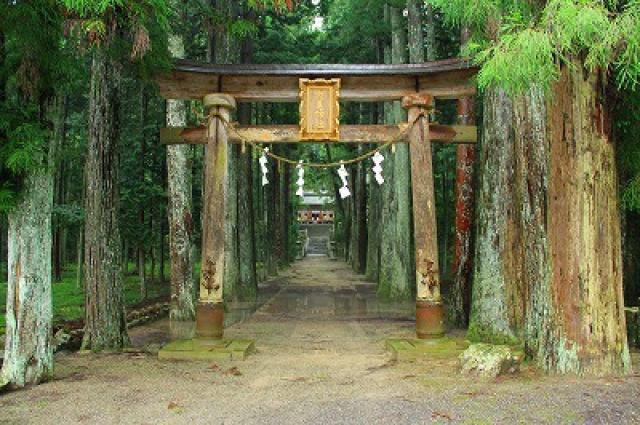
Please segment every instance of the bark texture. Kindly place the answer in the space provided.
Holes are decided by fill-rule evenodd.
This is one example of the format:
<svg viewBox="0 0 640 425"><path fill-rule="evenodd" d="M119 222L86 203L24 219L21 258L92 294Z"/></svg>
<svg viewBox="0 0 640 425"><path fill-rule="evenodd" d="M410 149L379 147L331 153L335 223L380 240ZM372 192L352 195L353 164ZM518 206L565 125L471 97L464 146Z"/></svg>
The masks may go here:
<svg viewBox="0 0 640 425"><path fill-rule="evenodd" d="M255 217L253 197L253 165L252 150L248 145L243 153L241 148L238 157L238 184L237 188L238 194L238 244L239 270L238 283L235 293L236 298L243 300L254 300L257 294L256 253L255 230ZM250 124L250 104L240 104L238 116L240 124Z"/></svg>
<svg viewBox="0 0 640 425"><path fill-rule="evenodd" d="M456 326L463 327L467 325L470 305L472 259L472 229L474 201L474 190L473 186L474 180L475 146L462 144L456 147L455 210L455 222L454 253L452 265L452 285L447 309L449 321ZM464 125L475 125L473 98L458 99L458 123Z"/></svg>
<svg viewBox="0 0 640 425"><path fill-rule="evenodd" d="M395 148L395 152L388 156L384 163L385 183L382 187L382 216L380 252L380 266L378 292L383 298L398 299L408 299L412 298L414 287L413 283L414 279L411 237L411 220L409 147L405 144L398 144ZM392 30L391 63L407 63L407 36L402 12L399 8L389 7L389 16ZM396 122L406 122L406 113L397 101L393 108L392 119Z"/></svg>
<svg viewBox="0 0 640 425"><path fill-rule="evenodd" d="M224 229L225 242L224 295L226 301L235 298L240 281L239 234L239 221L238 210L239 188L240 149L239 145L230 145L227 152L228 169L226 179L227 188L225 194L226 198ZM225 26L215 26L212 36L211 44L213 49L212 54L215 63L222 64L232 64L240 62L240 41L228 31ZM236 17L239 11L239 4L238 0L226 1L213 1L217 13L225 17Z"/></svg>
<svg viewBox="0 0 640 425"><path fill-rule="evenodd" d="M485 91L483 135L479 151L479 176L477 200L477 228L474 266L473 301L471 309L469 332L471 338L494 342L514 342L520 338L524 319L524 293L519 276L521 258L523 254L517 240L518 231L516 222L517 206L513 197L515 161L514 138L514 103L502 89L492 89Z"/></svg>
<svg viewBox="0 0 640 425"><path fill-rule="evenodd" d="M0 388L7 384L16 387L22 387L48 380L53 376L52 321L51 276L51 214L53 198L53 176L46 170L29 176L25 179L21 203L9 214L8 285L6 315L5 346L4 361L0 378Z"/></svg>
<svg viewBox="0 0 640 425"><path fill-rule="evenodd" d="M95 50L92 62L91 77L89 137L86 161L85 238L85 331L81 348L96 351L107 349L119 349L128 344L128 338L124 310L123 287L120 262L120 251L121 247L118 220L119 197L118 192L118 151L117 146L119 65L108 57L105 46Z"/></svg>
<svg viewBox="0 0 640 425"><path fill-rule="evenodd" d="M241 300L251 301L257 297L257 284L258 280L256 266L257 251L256 246L256 227L257 216L254 202L253 151L249 145L240 148L238 159L238 185L237 189L238 195L238 245L239 269L238 284L236 290L236 297ZM251 124L252 112L252 104L240 104L238 111L238 122L245 125ZM240 59L242 63L251 63L253 46L251 38L242 41Z"/></svg>
<svg viewBox="0 0 640 425"><path fill-rule="evenodd" d="M414 291L414 272L411 237L411 186L409 158L409 146L405 143L395 146L395 151L384 161L385 178L386 182L382 186L382 240L380 246L380 271L378 287L378 292L383 298L398 299L411 299ZM391 24L391 63L407 63L407 35L401 9L389 7L389 17ZM407 114L397 101L389 118L395 122L405 122Z"/></svg>
<svg viewBox="0 0 640 425"><path fill-rule="evenodd" d="M192 147L188 145L171 145L167 147L168 205L169 244L171 267L171 297L170 320L193 320L195 316L195 307L197 299L196 288L193 276L193 231L192 208ZM167 126L172 127L186 127L187 107L184 101L168 100L166 108ZM172 37L170 43L172 54L176 57L184 57L184 50L181 40L177 37Z"/></svg>
<svg viewBox="0 0 640 425"><path fill-rule="evenodd" d="M611 139L605 99L602 98L602 83L598 74L585 71L578 60L574 60L571 67L562 67L561 77L554 87L554 96L548 100L549 187L546 199L548 211L546 215L548 250L551 262L549 289L544 280L534 289L530 311L531 322L541 324L538 332L528 337L532 350L537 347L538 362L544 369L552 372L590 374L627 373L630 368L623 300L621 239L617 176L614 145Z"/></svg>
<svg viewBox="0 0 640 425"><path fill-rule="evenodd" d="M351 200L352 204L352 214L351 241L350 245L351 249L351 261L353 270L359 273L364 273L366 269L367 253L367 239L366 214L367 208L366 185L366 171L363 164L365 163L361 162L351 167L353 183L353 192ZM361 155L364 152L362 144L357 147L357 155Z"/></svg>
<svg viewBox="0 0 640 425"><path fill-rule="evenodd" d="M598 75L587 73L576 60L571 68L562 67L560 78L546 100L541 90L533 86L525 96L512 100L498 90L491 90L486 94L484 136L480 149L477 238L470 336L474 338L524 343L525 350L545 370L552 373L603 374L628 372L630 365L623 308L621 241L614 148L609 135L605 105Z"/></svg>
<svg viewBox="0 0 640 425"><path fill-rule="evenodd" d="M52 215L54 188L54 177L60 143L64 134L65 102L63 97L52 104L52 117L54 121L54 133L48 145L48 156L42 155L43 168L35 170L25 177L20 202L8 215L8 277L4 357L0 378L0 389L6 386L13 387L22 387L46 381L53 377L52 314L52 296L51 292L52 270Z"/></svg>

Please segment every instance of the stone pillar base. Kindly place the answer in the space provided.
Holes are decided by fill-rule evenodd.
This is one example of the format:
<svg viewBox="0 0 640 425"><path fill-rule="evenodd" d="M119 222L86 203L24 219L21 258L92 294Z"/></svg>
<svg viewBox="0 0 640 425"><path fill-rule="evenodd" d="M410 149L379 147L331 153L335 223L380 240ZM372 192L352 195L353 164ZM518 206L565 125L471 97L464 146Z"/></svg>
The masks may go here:
<svg viewBox="0 0 640 425"><path fill-rule="evenodd" d="M215 339L222 339L224 331L224 307L222 302L218 303L210 303L198 302L196 309L196 338Z"/></svg>
<svg viewBox="0 0 640 425"><path fill-rule="evenodd" d="M444 336L444 327L443 320L444 314L442 302L435 302L423 300L416 300L416 334L418 339L436 338Z"/></svg>

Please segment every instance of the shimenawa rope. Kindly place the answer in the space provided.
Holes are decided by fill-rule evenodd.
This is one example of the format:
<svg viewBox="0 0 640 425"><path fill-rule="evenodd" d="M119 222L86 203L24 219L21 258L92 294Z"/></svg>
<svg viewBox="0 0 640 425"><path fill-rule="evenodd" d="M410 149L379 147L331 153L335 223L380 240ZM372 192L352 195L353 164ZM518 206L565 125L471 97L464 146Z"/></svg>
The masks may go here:
<svg viewBox="0 0 640 425"><path fill-rule="evenodd" d="M326 163L313 163L302 161L303 167L322 168L333 168L356 163L363 161L372 157L378 152L398 142L406 137L407 132L402 132L393 139L374 149L366 153L351 159L337 161ZM229 122L227 118L221 114L214 112L210 112L208 118L218 118L228 130L234 132L238 139L242 142L250 145L259 152L263 153L277 161L286 163L292 165L298 165L301 160L295 160L275 154L263 148L257 143L242 136L233 125ZM422 117L427 114L421 111L410 124L410 128Z"/></svg>

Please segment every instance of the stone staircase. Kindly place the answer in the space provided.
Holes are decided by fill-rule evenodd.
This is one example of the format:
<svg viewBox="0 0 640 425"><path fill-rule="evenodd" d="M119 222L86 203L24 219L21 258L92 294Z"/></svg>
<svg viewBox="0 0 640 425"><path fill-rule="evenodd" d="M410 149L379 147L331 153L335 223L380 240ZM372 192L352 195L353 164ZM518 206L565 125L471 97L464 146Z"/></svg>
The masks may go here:
<svg viewBox="0 0 640 425"><path fill-rule="evenodd" d="M315 236L309 238L309 242L307 250L307 255L321 255L328 256L328 237L321 237Z"/></svg>

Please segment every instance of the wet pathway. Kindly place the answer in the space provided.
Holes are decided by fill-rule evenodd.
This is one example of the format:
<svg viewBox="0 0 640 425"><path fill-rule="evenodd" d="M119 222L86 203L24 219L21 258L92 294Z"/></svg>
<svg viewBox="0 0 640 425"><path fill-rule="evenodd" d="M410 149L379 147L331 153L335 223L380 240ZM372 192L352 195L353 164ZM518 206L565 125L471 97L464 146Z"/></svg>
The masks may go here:
<svg viewBox="0 0 640 425"><path fill-rule="evenodd" d="M320 257L313 257L297 263L279 278L279 291L271 293L253 315L248 306L233 310L226 336L256 339L257 353L240 362L160 362L154 354L141 352L106 355L61 354L56 357L56 380L29 390L0 396L0 424L58 423L83 424L353 424L423 423L508 424L640 423L640 377L581 379L570 377L542 377L526 367L520 375L487 382L458 374L456 354L422 359L415 363L394 363L383 349L387 337L412 336L414 331L413 312L409 304L386 305L375 300L375 286L352 272L346 264ZM170 337L168 320L131 330L132 340L150 349Z"/></svg>

